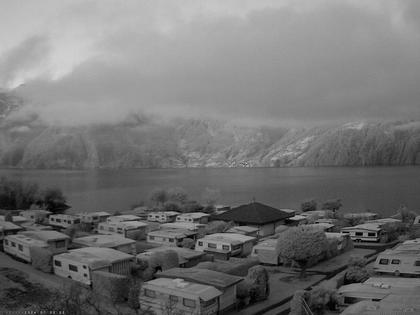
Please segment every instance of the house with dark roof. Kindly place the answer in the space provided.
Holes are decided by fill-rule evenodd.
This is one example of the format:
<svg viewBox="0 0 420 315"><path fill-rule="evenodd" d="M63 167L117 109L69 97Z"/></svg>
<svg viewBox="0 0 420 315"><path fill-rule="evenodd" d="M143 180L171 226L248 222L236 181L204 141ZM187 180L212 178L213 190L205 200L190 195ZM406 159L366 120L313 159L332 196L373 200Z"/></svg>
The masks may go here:
<svg viewBox="0 0 420 315"><path fill-rule="evenodd" d="M215 220L232 221L238 225L245 225L258 228L258 236L262 237L274 234L276 227L285 223L285 220L295 215L287 211L280 210L258 202L252 202L252 203L239 206L214 217Z"/></svg>
<svg viewBox="0 0 420 315"><path fill-rule="evenodd" d="M236 303L236 290L237 284L243 280L244 278L211 270L195 268L174 268L155 274L159 278L182 279L189 282L212 286L221 291L222 293L219 299L219 309L221 313L233 308Z"/></svg>

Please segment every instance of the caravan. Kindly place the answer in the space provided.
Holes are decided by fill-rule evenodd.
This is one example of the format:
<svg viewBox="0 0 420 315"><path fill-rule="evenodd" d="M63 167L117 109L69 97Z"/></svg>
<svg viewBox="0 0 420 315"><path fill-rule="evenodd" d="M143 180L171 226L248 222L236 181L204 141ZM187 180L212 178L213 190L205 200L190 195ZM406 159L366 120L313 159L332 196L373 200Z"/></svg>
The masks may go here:
<svg viewBox="0 0 420 315"><path fill-rule="evenodd" d="M376 260L373 268L375 272L380 273L390 273L398 276L402 274L413 275L420 276L420 250L406 250L390 249L392 250L387 250L379 254Z"/></svg>
<svg viewBox="0 0 420 315"><path fill-rule="evenodd" d="M78 216L66 214L56 214L54 215L50 215L49 218L49 224L56 227L63 228L67 228L81 223L81 219Z"/></svg>
<svg viewBox="0 0 420 315"><path fill-rule="evenodd" d="M33 247L43 248L47 249L49 247L47 243L43 241L37 240L21 234L17 234L15 235L9 235L4 238L3 244L4 248L4 252L8 253L10 255L21 259L25 261L30 263L32 260L30 248Z"/></svg>
<svg viewBox="0 0 420 315"><path fill-rule="evenodd" d="M167 223L171 222L175 222L178 215L180 215L180 213L179 212L171 211L163 211L159 212L152 212L148 214L148 216L147 220L153 222Z"/></svg>
<svg viewBox="0 0 420 315"><path fill-rule="evenodd" d="M123 275L129 275L131 267L131 263L134 257L133 256L110 248L86 247L84 248L74 249L74 250L54 256L53 260L54 274L66 278L81 282L88 285L92 285L92 271L103 271Z"/></svg>
<svg viewBox="0 0 420 315"><path fill-rule="evenodd" d="M386 234L378 224L370 223L365 223L367 224L362 224L350 227L345 227L341 229L341 233L349 235L352 240L358 242L362 241L373 242L380 242L381 240Z"/></svg>
<svg viewBox="0 0 420 315"><path fill-rule="evenodd" d="M138 240L145 239L147 233L148 225L147 223L136 221L124 221L120 222L104 222L98 224L98 233L101 234L116 235L120 235L124 237Z"/></svg>

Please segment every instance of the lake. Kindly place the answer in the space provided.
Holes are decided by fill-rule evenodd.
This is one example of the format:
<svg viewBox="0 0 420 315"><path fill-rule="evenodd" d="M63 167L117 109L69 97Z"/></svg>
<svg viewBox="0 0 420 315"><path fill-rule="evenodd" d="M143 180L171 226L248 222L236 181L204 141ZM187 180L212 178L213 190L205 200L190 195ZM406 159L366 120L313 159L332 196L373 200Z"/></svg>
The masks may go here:
<svg viewBox="0 0 420 315"><path fill-rule="evenodd" d="M205 187L220 189L221 195L219 203L223 204L236 205L250 202L254 197L257 201L281 208L299 208L301 201L311 198L322 200L339 197L343 200L343 211L363 211L368 209L386 215L393 214L402 202L412 210L420 209L420 167L375 167L371 168L347 167L324 167L320 168L262 168L200 169L136 169L114 170L24 170L8 169L0 170L0 175L36 182L41 186L58 186L63 190L73 211L123 211L142 200L148 200L151 191L155 188L183 187L188 193L190 197L199 200Z"/></svg>

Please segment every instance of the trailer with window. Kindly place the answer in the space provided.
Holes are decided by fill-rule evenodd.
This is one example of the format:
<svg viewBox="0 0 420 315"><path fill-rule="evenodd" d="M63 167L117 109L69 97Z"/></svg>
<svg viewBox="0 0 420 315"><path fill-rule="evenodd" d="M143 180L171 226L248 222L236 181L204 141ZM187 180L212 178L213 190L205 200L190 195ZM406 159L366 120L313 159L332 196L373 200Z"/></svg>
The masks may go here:
<svg viewBox="0 0 420 315"><path fill-rule="evenodd" d="M386 234L377 224L370 223L368 224L364 224L358 225L351 227L345 227L341 229L341 233L344 234L350 235L350 238L354 241L359 242L363 241L368 242L380 242L381 240Z"/></svg>
<svg viewBox="0 0 420 315"><path fill-rule="evenodd" d="M156 314L180 314L203 315L214 315L218 314L219 308L219 298L223 293L212 286L188 282L181 279L175 279L159 278L143 283L140 294L140 305L142 310L152 311Z"/></svg>
<svg viewBox="0 0 420 315"><path fill-rule="evenodd" d="M78 215L80 218L82 223L89 224L91 224L92 228L96 227L99 223L104 222L106 222L109 217L112 215L107 212L101 211L97 212L83 213L78 214Z"/></svg>
<svg viewBox="0 0 420 315"><path fill-rule="evenodd" d="M147 220L153 222L167 223L171 222L175 222L178 215L180 215L180 213L179 212L171 211L161 211L159 212L152 212L148 214Z"/></svg>
<svg viewBox="0 0 420 315"><path fill-rule="evenodd" d="M124 275L129 275L133 258L134 256L109 248L89 247L85 247L54 256L53 261L54 274L90 285L92 284L92 271L102 271Z"/></svg>
<svg viewBox="0 0 420 315"><path fill-rule="evenodd" d="M63 228L68 228L81 223L81 219L77 216L76 215L62 214L57 214L53 215L49 215L49 224L56 227Z"/></svg>
<svg viewBox="0 0 420 315"><path fill-rule="evenodd" d="M379 254L374 264L374 271L378 273L386 273L393 274L397 276L404 274L409 275L420 276L420 250L406 250L390 249L392 250L387 250Z"/></svg>
<svg viewBox="0 0 420 315"><path fill-rule="evenodd" d="M194 223L207 224L209 219L210 215L205 213L199 212L194 212L190 213L186 213L180 214L176 217L176 222L187 222Z"/></svg>
<svg viewBox="0 0 420 315"><path fill-rule="evenodd" d="M100 234L115 235L119 235L127 238L139 240L145 239L148 229L148 224L144 222L134 221L124 221L120 222L107 222L99 223L97 232Z"/></svg>
<svg viewBox="0 0 420 315"><path fill-rule="evenodd" d="M4 245L4 251L10 255L16 257L25 261L29 263L32 262L30 247L36 247L48 249L49 246L46 242L34 239L22 234L17 234L15 235L9 235L4 238L3 247Z"/></svg>
<svg viewBox="0 0 420 315"><path fill-rule="evenodd" d="M213 254L222 259L228 259L233 256L239 256L246 257L251 253L253 246L256 242L256 238L254 237L244 235L235 233L214 233L197 240L195 250L200 251L207 252Z"/></svg>
<svg viewBox="0 0 420 315"><path fill-rule="evenodd" d="M182 241L186 238L190 238L194 240L197 238L197 232L189 230L175 229L161 229L159 230L152 231L147 234L147 242L159 244L169 246L182 246Z"/></svg>

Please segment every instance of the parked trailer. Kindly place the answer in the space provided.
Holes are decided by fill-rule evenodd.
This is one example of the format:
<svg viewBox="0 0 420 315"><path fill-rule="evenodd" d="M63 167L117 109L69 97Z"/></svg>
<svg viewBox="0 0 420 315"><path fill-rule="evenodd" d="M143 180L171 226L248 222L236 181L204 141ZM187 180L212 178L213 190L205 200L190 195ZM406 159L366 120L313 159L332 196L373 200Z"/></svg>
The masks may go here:
<svg viewBox="0 0 420 315"><path fill-rule="evenodd" d="M340 233L350 235L351 240L358 242L362 241L371 242L379 242L386 233L380 228L378 224L371 223L367 224L363 224L355 226L342 228Z"/></svg>
<svg viewBox="0 0 420 315"><path fill-rule="evenodd" d="M47 248L49 247L47 243L43 241L37 240L21 234L14 235L9 235L5 236L3 243L4 248L4 252L8 253L10 255L21 259L27 262L32 262L32 259L30 249L32 247Z"/></svg>
<svg viewBox="0 0 420 315"><path fill-rule="evenodd" d="M420 250L394 250L390 249L392 250L387 250L379 254L375 262L374 267L374 271L378 273L389 273L398 276L402 274L413 275L420 276Z"/></svg>

